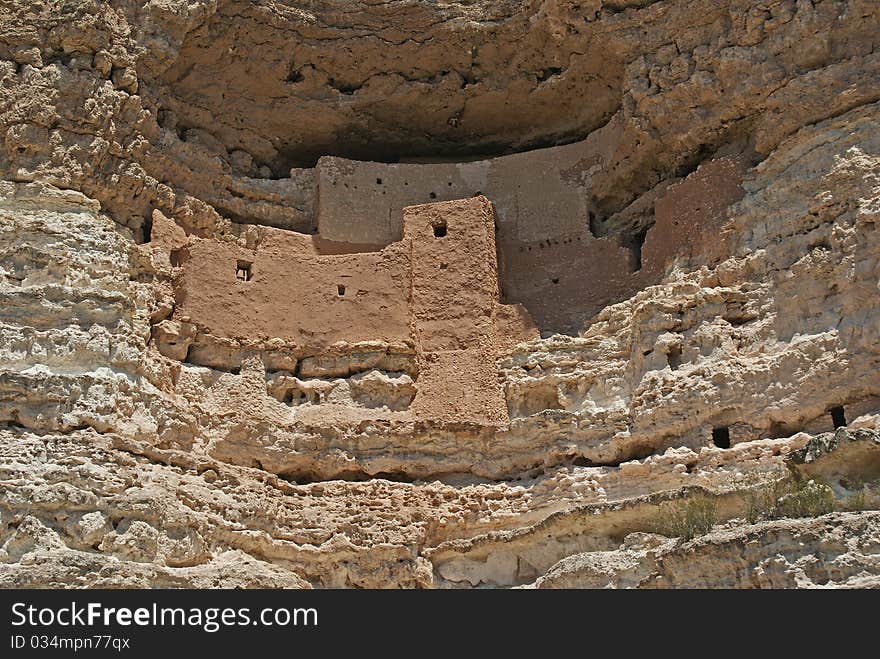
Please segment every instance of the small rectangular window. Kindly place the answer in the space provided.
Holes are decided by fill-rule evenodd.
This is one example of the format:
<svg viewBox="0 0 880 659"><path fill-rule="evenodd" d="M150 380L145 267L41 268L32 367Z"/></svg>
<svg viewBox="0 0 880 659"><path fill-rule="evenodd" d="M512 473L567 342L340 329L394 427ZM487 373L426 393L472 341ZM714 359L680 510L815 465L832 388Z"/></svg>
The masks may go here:
<svg viewBox="0 0 880 659"><path fill-rule="evenodd" d="M236 267L236 278L241 281L250 281L252 278L252 263L247 261L239 260L238 259Z"/></svg>

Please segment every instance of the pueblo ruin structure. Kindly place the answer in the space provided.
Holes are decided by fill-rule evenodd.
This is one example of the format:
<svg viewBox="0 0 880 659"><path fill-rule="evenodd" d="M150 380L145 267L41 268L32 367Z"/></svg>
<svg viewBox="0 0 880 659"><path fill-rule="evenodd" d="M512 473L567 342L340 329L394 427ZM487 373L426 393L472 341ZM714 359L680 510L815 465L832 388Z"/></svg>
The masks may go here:
<svg viewBox="0 0 880 659"><path fill-rule="evenodd" d="M154 329L157 346L164 355L189 363L237 373L247 352L279 340L284 351L261 349L269 393L292 406L343 401L334 379L345 379L346 402L407 412L416 419L498 425L509 421L496 362L517 343L559 332L575 332L593 313L658 281L676 258L717 252L727 206L740 198L743 157L722 157L708 162L656 200L654 228L631 241L593 236L587 200L590 168L602 162L602 144L590 141L462 164L389 164L322 157L312 178L316 181L314 216L303 221L316 232L277 228L267 230L257 245L243 246L220 241L185 237L160 211L154 215L153 242L167 246L172 264L180 268L175 284L175 314ZM388 346L380 352L368 349L372 345Z"/></svg>
<svg viewBox="0 0 880 659"><path fill-rule="evenodd" d="M504 348L538 335L522 306L499 304L494 215L490 202L483 196L457 202L408 207L403 214L403 238L382 249L328 241L318 237L277 230L269 232L257 248L248 249L200 239L172 249L173 258L181 267L174 318L186 318L186 330L169 331L176 321L163 321L158 330L158 347L164 354L191 363L237 372L249 345L280 340L289 348L281 355L266 350L267 385L272 395L291 405L333 402L334 379L343 378L353 400L369 407L384 406L396 410L410 410L416 418L497 424L507 417L496 365ZM157 214L156 225L169 221ZM382 351L369 350L375 345L386 346Z"/></svg>

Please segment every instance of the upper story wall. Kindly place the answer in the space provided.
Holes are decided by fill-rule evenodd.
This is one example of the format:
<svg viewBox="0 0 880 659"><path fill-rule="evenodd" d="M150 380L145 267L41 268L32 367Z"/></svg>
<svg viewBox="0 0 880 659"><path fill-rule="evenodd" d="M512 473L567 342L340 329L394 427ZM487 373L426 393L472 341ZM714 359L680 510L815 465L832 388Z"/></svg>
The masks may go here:
<svg viewBox="0 0 880 659"><path fill-rule="evenodd" d="M330 240L383 243L399 240L402 235L403 209L408 206L486 195L494 205L499 231L506 239L527 242L565 234L579 234L588 221L587 194L591 173L609 158L612 145L611 133L605 130L579 142L484 160L455 163L385 163L358 161L335 157L322 157L317 166L317 223L319 235Z"/></svg>
<svg viewBox="0 0 880 659"><path fill-rule="evenodd" d="M577 333L594 313L659 280L671 260L712 249L726 207L741 196L740 182L746 162L735 156L710 160L657 199L655 225L645 235L596 237L590 232L590 189L592 177L611 160L616 130L614 121L581 142L478 161L459 163L390 164L325 157L317 164L317 225L320 236L333 240L387 243L401 238L405 206L485 195L494 205L501 300L524 305L542 332Z"/></svg>
<svg viewBox="0 0 880 659"><path fill-rule="evenodd" d="M486 195L495 208L502 300L525 305L542 331L576 332L588 317L630 288L623 281L630 272L628 251L614 239L596 239L589 232L589 189L591 178L612 156L616 128L613 122L580 142L484 160L458 163L382 163L354 161L336 157L321 157L317 167L317 225L320 236L333 240L388 243L402 237L403 209L407 206Z"/></svg>
<svg viewBox="0 0 880 659"><path fill-rule="evenodd" d="M672 258L683 257L709 263L724 257L730 248L728 242L731 236L722 230L727 208L743 197L742 179L748 164L743 156L736 155L715 158L702 163L693 173L671 186L655 203L655 222L653 228L648 232L642 254L646 275L652 278L662 275L667 264Z"/></svg>

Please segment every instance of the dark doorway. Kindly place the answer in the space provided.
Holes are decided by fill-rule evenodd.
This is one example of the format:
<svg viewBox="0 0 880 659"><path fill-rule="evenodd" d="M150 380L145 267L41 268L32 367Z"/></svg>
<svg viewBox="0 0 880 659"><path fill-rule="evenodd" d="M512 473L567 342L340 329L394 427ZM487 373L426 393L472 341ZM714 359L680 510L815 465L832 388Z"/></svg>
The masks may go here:
<svg viewBox="0 0 880 659"><path fill-rule="evenodd" d="M847 421L845 415L845 411L843 406L834 406L829 411L832 418L834 429L847 426Z"/></svg>
<svg viewBox="0 0 880 659"><path fill-rule="evenodd" d="M712 429L712 439L715 446L724 449L730 448L730 435L728 427L717 427Z"/></svg>

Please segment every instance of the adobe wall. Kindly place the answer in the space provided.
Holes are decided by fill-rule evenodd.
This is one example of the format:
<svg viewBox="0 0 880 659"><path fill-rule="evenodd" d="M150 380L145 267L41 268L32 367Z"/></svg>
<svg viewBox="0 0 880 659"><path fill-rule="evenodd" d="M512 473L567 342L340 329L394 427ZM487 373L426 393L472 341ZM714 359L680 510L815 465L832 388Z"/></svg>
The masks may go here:
<svg viewBox="0 0 880 659"><path fill-rule="evenodd" d="M408 206L467 198L481 194L493 201L500 233L513 240L536 241L552 236L579 233L588 218L586 185L589 181L590 169L609 157L610 141L595 135L580 142L477 161L454 163L385 163L358 161L328 156L320 158L317 167L317 219L318 233L329 240L386 243L399 240L402 234L402 210Z"/></svg>
<svg viewBox="0 0 880 659"><path fill-rule="evenodd" d="M609 304L628 297L636 284L631 265L632 255L630 250L623 247L614 239L596 239L586 231L579 236L555 238L526 243L502 241L499 250L503 265L504 300L519 300L528 310L542 330L576 334L591 315Z"/></svg>
<svg viewBox="0 0 880 659"><path fill-rule="evenodd" d="M322 157L317 166L317 223L319 235L332 240L389 242L401 238L403 209L412 205L466 198L482 194L493 202L497 219L497 237L502 295L505 301L524 304L541 330L575 332L588 317L617 295L627 268L628 251L617 246L615 240L595 239L589 232L588 192L591 173L610 158L614 126L576 143L472 162L419 164L362 162L335 157ZM586 295L579 293L585 281L593 285ZM609 290L604 290L604 280L609 281Z"/></svg>
<svg viewBox="0 0 880 659"><path fill-rule="evenodd" d="M644 282L644 274L627 277L628 250L603 242L586 245L594 238L588 231L592 179L614 160L621 129L619 120L615 118L580 142L470 162L446 163L378 163L323 156L314 169L292 169L290 183L260 182L261 189L235 188L229 200L210 198L211 203L234 220L316 233L329 241L387 245L402 238L402 209L408 206L464 198L483 193L495 204L502 300L525 305L542 331L574 333L605 304L624 298ZM588 293L578 287L583 280L592 283ZM597 265L595 255L600 254L603 266Z"/></svg>
<svg viewBox="0 0 880 659"><path fill-rule="evenodd" d="M315 237L279 230L270 230L257 249L248 249L229 243L211 240L192 240L178 255L183 269L176 283L176 316L187 317L213 335L233 339L267 340L275 338L301 346L327 346L340 341L352 343L373 340L397 344L409 339L409 257L402 244L391 245L380 251L356 253L322 254L323 241ZM251 280L245 281L237 277L239 262L250 263Z"/></svg>
<svg viewBox="0 0 880 659"><path fill-rule="evenodd" d="M591 316L606 306L625 299L648 286L659 282L672 262L678 259L710 264L729 253L731 234L724 230L728 207L743 197L741 182L748 165L747 157L736 155L706 160L697 170L668 188L654 203L654 223L648 231L640 249L622 245L617 238L595 238L584 225L578 234L560 234L534 242L518 240L500 230L498 234L503 300L522 302L541 330L576 333Z"/></svg>
<svg viewBox="0 0 880 659"><path fill-rule="evenodd" d="M736 156L705 161L696 171L667 190L655 203L655 221L641 249L642 268L636 271L633 251L611 238L594 238L577 216L587 212L582 182L587 175L584 143L486 161L453 165L391 165L324 158L321 180L359 192L369 183L386 189L381 202L366 193L363 222L356 221L344 205L336 210L346 221L325 215L321 226L336 240L269 229L258 250L245 249L231 243L193 240L176 255L187 264L177 282L177 316L191 318L213 336L232 338L280 339L316 352L337 342L379 341L398 344L411 340L409 297L412 277L420 277L418 262L411 264L407 245L397 241L383 248L362 243L378 240L372 233L379 219L395 226L399 214L402 237L405 211L397 205L427 189L430 177L445 172L453 183L446 194L461 194L465 181L494 190L506 205L506 216L498 210L492 240L494 253L471 253L471 244L459 244L457 235L438 241L433 235L424 237L425 259L437 248L447 258L460 258L493 269L493 299L521 303L526 309L506 308L516 336L533 324L541 330L576 333L593 313L659 280L671 260L700 254L709 259L726 251L720 231L727 206L743 196L740 181L747 162ZM544 224L537 207L518 203L516 199L540 197L535 188L554 189L555 206L548 206L548 237L534 238L535 228ZM243 281L236 276L238 262L251 263L251 280ZM472 295L466 284L458 282L459 291L447 291L450 300ZM454 215L456 207L469 208L468 200L453 204L430 204ZM540 153L546 160L536 176L527 177ZM478 333L481 313L472 313L468 321ZM209 352L196 346L192 355L205 357ZM347 200L346 193L329 198ZM442 340L442 327L433 340Z"/></svg>
<svg viewBox="0 0 880 659"><path fill-rule="evenodd" d="M645 283L662 275L667 264L674 258L692 259L698 257L709 264L725 256L730 250L730 234L722 230L729 206L743 197L742 179L749 163L743 155L720 157L705 161L694 172L671 186L655 202L655 224L647 234L642 254Z"/></svg>
<svg viewBox="0 0 880 659"><path fill-rule="evenodd" d="M236 372L248 347L273 345L280 350L260 348L267 374L267 392L290 405L322 402L336 380L376 369L387 372L372 383L355 378L346 385L359 400L365 400L364 387L383 388L378 398L396 396L392 410L407 410L417 420L498 425L509 418L497 366L505 348L538 335L527 313L521 306L500 304L495 239L495 218L491 203L483 197L406 208L403 239L379 250L363 251L366 247L268 228L257 248L249 249L233 243L176 235L160 213L154 220L156 240L167 248L172 265L178 268L174 286L175 306L173 317L154 326L154 338L160 351L173 359ZM401 379L404 372L416 382Z"/></svg>
<svg viewBox="0 0 880 659"><path fill-rule="evenodd" d="M267 390L287 404L322 403L333 389L332 379L354 377L348 385L354 399L408 413L416 420L493 425L506 423L509 417L496 365L511 345L538 336L538 329L577 332L587 316L658 281L674 259L711 259L727 250L722 238L727 207L742 196L740 181L747 162L737 156L709 160L655 200L655 225L647 232L639 261L634 250L611 238L594 238L586 226L572 221L585 208L583 190L549 165L530 181L497 178L499 194L521 195L542 180L557 181L557 206L550 206L552 237L534 238L538 209L509 204L505 222L483 195L400 208L401 239L382 247L362 244L375 237L354 222L347 232L330 230L331 236L348 242L268 228L254 249L230 242L182 236L179 228L159 214L154 220L155 240L167 245L172 265L177 266L174 316L153 329L158 347L167 357L236 372L248 346L281 342L281 350L263 350L262 358L268 372ZM437 173L437 166L358 164L334 158L337 186L379 178L385 187L389 170L401 175ZM481 184L490 180L491 165L485 162L443 166L448 171L482 172ZM391 206L369 209L366 219L389 218L397 211ZM362 383L358 375L377 369L386 374ZM586 172L583 158L566 172ZM415 178L405 178L405 189L425 182ZM582 145L566 150L572 161ZM502 300L524 300L524 304L502 304Z"/></svg>
<svg viewBox="0 0 880 659"><path fill-rule="evenodd" d="M495 239L495 218L491 204L484 196L464 200L410 207L403 214L404 239L411 245L412 280L411 305L413 335L419 364L419 392L413 403L413 412L420 418L500 424L508 420L507 405L499 379L497 361L501 357L499 333L511 331L507 325L499 329L496 318L500 309ZM523 340L536 334L527 332L516 338Z"/></svg>
<svg viewBox="0 0 880 659"><path fill-rule="evenodd" d="M726 157L710 161L668 190L656 203L656 225L647 233L640 257L616 237L594 238L589 229L589 190L592 174L607 161L614 129L612 124L581 142L490 159L463 163L393 164L354 161L336 157L322 157L317 166L317 224L320 235L332 240L385 243L400 239L405 206L471 197L481 193L493 202L497 218L497 245L502 300L525 305L536 325L544 332L576 333L594 313L659 280L670 260L693 253L722 250L715 246L725 207L743 195L739 183L746 164L742 158Z"/></svg>

